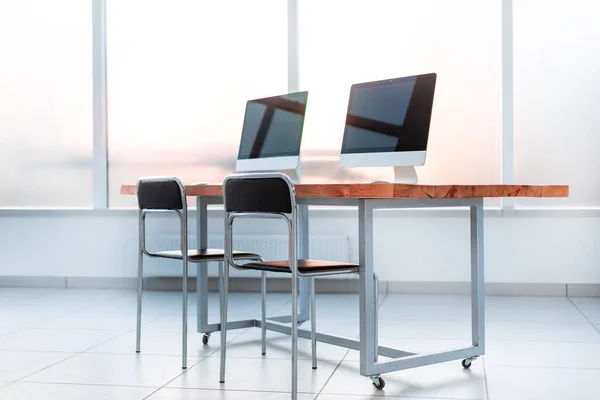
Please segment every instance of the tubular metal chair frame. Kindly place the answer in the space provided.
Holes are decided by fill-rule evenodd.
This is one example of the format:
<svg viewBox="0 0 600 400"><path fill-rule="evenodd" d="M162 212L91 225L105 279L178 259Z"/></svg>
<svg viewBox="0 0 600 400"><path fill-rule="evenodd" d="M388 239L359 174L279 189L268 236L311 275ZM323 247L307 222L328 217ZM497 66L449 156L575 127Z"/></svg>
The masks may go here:
<svg viewBox="0 0 600 400"><path fill-rule="evenodd" d="M243 270L248 270L242 265L237 264L233 258L232 247L233 234L232 229L234 220L238 218L258 218L281 219L285 221L288 227L289 245L288 263L292 278L291 332L292 344L292 399L297 399L298 339L298 277L310 277L310 306L312 363L313 369L317 369L316 350L315 288L314 277L352 273L359 273L350 268L346 270L304 273L298 271L298 208L295 199L296 195L295 186L287 175L279 173L261 173L257 174L239 174L228 176L223 182L223 196L225 207L225 263L223 267L220 292L221 300L221 326L227 322L227 309L229 266ZM245 212L227 211L226 185L231 180L256 179L279 178L286 182L289 190L291 206L291 213L275 212ZM226 328L221 333L221 353L220 382L224 384L225 378L226 356ZM266 336L266 326L264 314L261 322L262 336Z"/></svg>
<svg viewBox="0 0 600 400"><path fill-rule="evenodd" d="M172 176L165 176L163 177L147 177L138 179L137 190L139 194L139 188L141 183L150 182L175 182L179 187L182 209L147 209L139 208L139 242L137 288L137 312L136 335L136 353L140 353L141 349L141 327L142 305L143 279L143 261L144 255L154 258L181 259L178 257L173 257L151 252L147 250L145 241L146 237L145 232L145 226L146 216L151 213L175 213L179 217L180 223L180 242L183 265L182 288L182 369L187 369L187 335L188 331L187 320L188 271L190 262L199 264L218 261L219 267L219 280L221 285L224 259L217 259L213 258L202 260L191 260L188 253L188 215L185 186L178 177ZM262 282L263 291L262 306L262 318L265 319L266 305L265 291L266 287L266 275L263 273ZM244 259L251 261L263 261L262 257L249 257ZM263 337L263 349L266 347ZM221 325L219 330L223 330L223 325Z"/></svg>

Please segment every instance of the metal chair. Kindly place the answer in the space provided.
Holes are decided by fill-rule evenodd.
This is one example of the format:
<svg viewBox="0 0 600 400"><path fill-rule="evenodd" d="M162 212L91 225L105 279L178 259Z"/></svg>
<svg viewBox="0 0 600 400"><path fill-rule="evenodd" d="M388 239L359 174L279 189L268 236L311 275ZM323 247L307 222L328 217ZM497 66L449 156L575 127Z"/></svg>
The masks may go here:
<svg viewBox="0 0 600 400"><path fill-rule="evenodd" d="M187 369L187 296L188 262L198 263L219 262L219 279L222 279L221 271L224 260L224 249L188 249L188 227L186 193L185 187L178 177L153 177L151 178L140 178L137 183L137 195L139 210L139 257L137 291L136 353L140 353L141 341L141 323L143 279L143 255L150 257L183 260L183 271L182 288L183 292L182 333L182 368ZM180 249L151 252L146 249L145 238L145 223L146 215L152 212L175 212L180 218ZM237 251L230 254L233 259L239 260L262 261L260 256L254 253ZM263 314L265 307L265 300L263 296ZM203 339L204 344L208 343Z"/></svg>
<svg viewBox="0 0 600 400"><path fill-rule="evenodd" d="M298 287L297 283L298 277L310 277L310 293L312 361L313 369L317 368L316 359L315 283L314 276L320 276L358 273L360 267L356 264L314 260L298 260L297 253L298 234L297 209L294 185L288 176L280 173L263 173L259 174L243 174L227 176L223 184L223 195L225 207L225 264L223 268L220 292L221 298L221 326L226 326L227 317L228 278L230 265L238 269L261 271L264 275L265 271L292 274L291 336L292 340L292 399L297 399L297 371L298 355L297 342L298 336L297 309ZM282 219L287 222L289 231L289 256L287 261L252 262L242 265L236 264L232 250L232 225L235 218L273 218ZM226 329L221 330L221 357L220 382L225 383L226 348ZM264 338L266 330L264 316L261 327Z"/></svg>

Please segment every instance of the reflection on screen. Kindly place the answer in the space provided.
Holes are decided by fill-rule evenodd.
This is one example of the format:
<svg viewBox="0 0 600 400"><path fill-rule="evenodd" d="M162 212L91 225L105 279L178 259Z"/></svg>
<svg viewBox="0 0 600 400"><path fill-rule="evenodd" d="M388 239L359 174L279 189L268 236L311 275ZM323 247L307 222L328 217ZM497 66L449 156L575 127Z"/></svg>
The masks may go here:
<svg viewBox="0 0 600 400"><path fill-rule="evenodd" d="M422 151L426 149L435 83L435 73L404 78L354 85L351 92L342 148L342 153L396 152L401 151Z"/></svg>
<svg viewBox="0 0 600 400"><path fill-rule="evenodd" d="M274 97L252 100L247 103L239 152L238 159L248 159L272 157L295 156L299 155L308 92L298 92Z"/></svg>

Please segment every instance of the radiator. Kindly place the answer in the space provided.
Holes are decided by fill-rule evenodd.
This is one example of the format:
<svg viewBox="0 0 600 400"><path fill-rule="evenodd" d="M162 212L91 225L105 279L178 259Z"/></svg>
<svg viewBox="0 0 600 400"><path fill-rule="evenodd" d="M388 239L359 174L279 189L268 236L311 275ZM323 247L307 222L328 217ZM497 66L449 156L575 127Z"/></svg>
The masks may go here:
<svg viewBox="0 0 600 400"><path fill-rule="evenodd" d="M266 260L282 260L288 258L288 236L275 234L267 235L250 235L236 234L234 237L233 246L235 250L249 251L259 254ZM350 262L350 245L348 236L340 235L316 235L310 237L309 242L311 259L332 260L344 262ZM144 276L181 276L181 262L177 260L150 258L146 257L144 261ZM161 235L157 237L146 237L146 246L151 251L180 248L179 235ZM208 242L208 248L224 248L224 238L220 235L209 235ZM248 271L242 271L231 269L231 276L237 277L246 276L257 277L256 272ZM216 265L209 267L209 276L217 276ZM195 276L195 264L190 264L190 276ZM196 242L194 237L190 237L190 248L193 248Z"/></svg>

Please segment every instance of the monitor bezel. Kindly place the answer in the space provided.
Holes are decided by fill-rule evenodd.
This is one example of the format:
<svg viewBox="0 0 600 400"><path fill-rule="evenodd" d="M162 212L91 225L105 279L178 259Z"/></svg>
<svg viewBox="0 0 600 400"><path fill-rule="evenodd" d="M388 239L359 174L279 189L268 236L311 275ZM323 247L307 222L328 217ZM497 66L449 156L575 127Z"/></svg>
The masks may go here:
<svg viewBox="0 0 600 400"><path fill-rule="evenodd" d="M345 123L342 144L340 150L340 165L349 167L358 166L421 166L425 164L430 126L425 134L425 150L395 151L378 151L375 149L368 149L368 151L359 151L343 152L347 138L346 125ZM346 122L350 112L352 104L355 89L400 83L422 77L429 79L433 79L433 90L435 95L435 88L437 77L436 73L421 74L408 76L353 84L350 91L346 116ZM433 100L432 102L429 118L430 125L433 105Z"/></svg>
<svg viewBox="0 0 600 400"><path fill-rule="evenodd" d="M297 169L300 163L300 155L306 115L306 111L305 109L299 136L298 155L271 156L252 158L240 158L240 153L242 140L242 136L240 136L240 142L236 164L236 172L242 172L265 171L276 171ZM294 94L304 94L306 101L306 106L308 103L308 91L298 91L272 96L249 100L246 103L246 111L249 103L261 100L271 99ZM244 124L246 119L246 113L244 119Z"/></svg>

